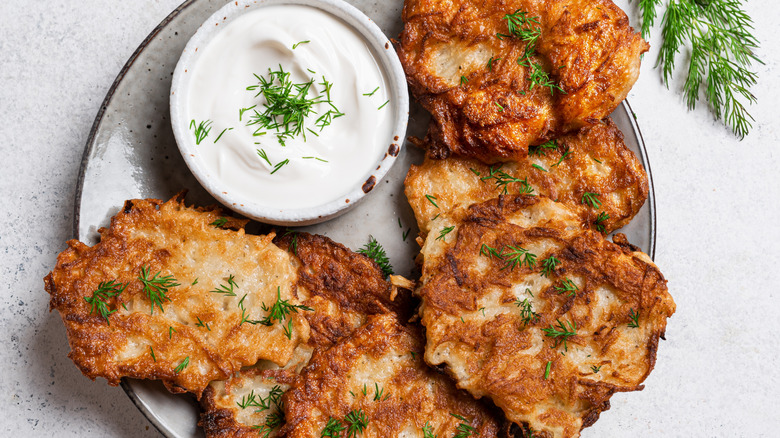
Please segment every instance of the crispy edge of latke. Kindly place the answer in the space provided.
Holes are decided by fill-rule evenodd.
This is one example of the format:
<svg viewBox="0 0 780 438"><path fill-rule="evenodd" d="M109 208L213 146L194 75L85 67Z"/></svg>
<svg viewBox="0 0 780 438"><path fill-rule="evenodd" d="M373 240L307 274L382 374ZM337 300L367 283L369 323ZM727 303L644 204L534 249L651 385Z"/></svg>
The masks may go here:
<svg viewBox="0 0 780 438"><path fill-rule="evenodd" d="M428 367L422 359L425 341L421 326L402 324L394 314L370 315L366 324L328 349L322 349L315 352L309 365L301 373L283 397L286 408L286 423L282 430L282 435L296 437L296 429L304 424L309 417L307 413L313 409L319 411L321 406L335 407L340 413L328 413L329 417L342 418L357 406L335 399L321 400L322 393L333 394L341 389L347 374L355 372L363 355L367 355L374 360L386 355L388 350L409 352L417 367L402 369L390 379L409 379L418 374L416 379L430 379L440 384L434 404L447 404L447 413L458 412L469 418L467 423L475 427L478 435L488 437L504 436L499 432L508 431L502 413L492 405L472 398L467 393L456 388L454 382L433 368ZM394 405L400 398L391 389L381 401L370 400L371 393L364 395L365 406L373 407L375 403L382 405L366 413L370 423L376 413L381 417L397 417L408 411ZM357 395L347 397L348 402L356 400ZM426 423L417 422L417 427L422 428ZM388 386L381 387L383 393ZM460 420L450 420L455 424Z"/></svg>
<svg viewBox="0 0 780 438"><path fill-rule="evenodd" d="M273 243L290 253L297 264L298 278L296 293L303 304L314 308L314 312L305 312L304 316L310 325L310 335L307 346L314 351L324 350L354 333L372 315L393 314L400 318L409 317L413 306L410 291L403 291L398 295L398 288L385 279L380 267L369 257L351 250L327 237L298 231L288 231L277 235ZM221 408L213 397L213 388L209 386L203 396L211 395L211 399L201 402L201 421L208 437L223 438L253 436L257 434L257 430L238 421L234 410ZM330 303L337 307L338 316L317 311L317 307ZM356 319L361 320L356 327L351 323ZM233 376L225 382L229 386ZM288 370L288 374L296 371Z"/></svg>
<svg viewBox="0 0 780 438"><path fill-rule="evenodd" d="M644 254L628 242L624 235L617 234L614 244L593 230L574 231L572 245L582 240L595 240L597 245L607 247L601 252L612 252L624 257L623 262L636 265L640 275L636 279L641 292L637 298L641 304L637 313L641 314L649 309L655 316L645 316L644 320L651 317L654 327L648 334L644 358L646 369L633 385L618 385L606 382L577 379L582 388L590 407L577 417L581 422L578 432L594 423L602 411L609 409L609 398L616 392L638 391L644 388L642 384L654 367L659 340L665 337L666 320L675 312L675 305L666 287L666 281L657 266ZM455 315L457 310L448 307L454 297L452 291L443 291L437 302L431 302L431 295L422 290L438 283L434 278L429 278L417 292L424 297L421 309L424 324L434 317L428 312ZM507 212L494 202L482 210L479 205L471 209L470 225L493 228L500 225L494 218ZM453 264L457 264L457 256L446 256L434 270L453 269L452 275L457 277L457 268L453 268ZM548 229L540 229L544 235L550 234L568 239L560 230ZM622 282L622 278L607 274L610 283L616 286ZM581 243L586 246L578 252L583 253L594 250L594 244ZM459 240L449 246L450 250L457 251ZM463 310L475 310L477 305L472 303ZM502 400L494 400L498 406L503 406ZM460 299L461 304L468 304L469 300ZM463 287L470 288L474 285L463 283ZM624 319L623 323L628 322L627 311ZM434 361L433 366L445 365ZM444 369L452 375L446 364ZM481 235L477 229L474 235ZM479 281L490 281L490 279L480 279ZM488 221L479 219L486 216ZM431 362L426 354L426 361Z"/></svg>
<svg viewBox="0 0 780 438"><path fill-rule="evenodd" d="M215 205L203 207L188 206L183 202L187 191L183 190L165 202L156 198L126 200L119 212L110 218L110 227L101 227L98 231L101 239L92 247L74 239L67 241L68 247L58 255L56 266L44 279L44 288L50 295L49 311L58 310L66 328L68 341L71 348L68 356L86 377L94 381L98 377L104 377L110 386L117 386L123 377L161 381L170 392L177 393L189 392L200 398L203 388L208 387L207 380L203 384L197 383L204 379L198 379L190 384L183 384L181 380L182 373L176 372L173 366L168 370L141 370L118 363L109 370L97 371L94 365L96 360L90 356L84 356L83 350L91 348L89 339L107 336L102 332L106 321L101 315L67 310L82 305L84 297L65 293L57 288L57 277L63 275L70 276L71 264L76 262L86 254L97 257L112 251L104 245L115 245L113 234L120 234L127 221L132 221L134 216L143 215L152 210L157 211L170 206L174 211L186 210L205 215L203 222L219 229L229 229L241 232L248 221L223 214L223 210ZM215 367L226 376L230 373L221 361L214 361ZM273 234L257 237L272 245ZM81 324L82 328L74 328L71 323ZM218 226L217 220L226 221ZM206 356L212 355L206 350ZM153 357L155 364L158 360Z"/></svg>

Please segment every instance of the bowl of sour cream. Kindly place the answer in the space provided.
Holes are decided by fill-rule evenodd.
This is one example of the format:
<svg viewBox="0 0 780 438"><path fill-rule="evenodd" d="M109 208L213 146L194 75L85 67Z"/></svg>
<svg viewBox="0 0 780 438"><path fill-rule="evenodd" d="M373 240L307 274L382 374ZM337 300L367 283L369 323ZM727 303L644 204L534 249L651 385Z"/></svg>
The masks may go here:
<svg viewBox="0 0 780 438"><path fill-rule="evenodd" d="M259 221L279 225L307 225L321 222L346 212L372 191L395 161L405 139L409 102L404 72L390 41L366 15L342 0L245 0L230 2L205 21L186 46L175 69L170 98L171 122L176 141L189 169L209 193L232 210Z"/></svg>

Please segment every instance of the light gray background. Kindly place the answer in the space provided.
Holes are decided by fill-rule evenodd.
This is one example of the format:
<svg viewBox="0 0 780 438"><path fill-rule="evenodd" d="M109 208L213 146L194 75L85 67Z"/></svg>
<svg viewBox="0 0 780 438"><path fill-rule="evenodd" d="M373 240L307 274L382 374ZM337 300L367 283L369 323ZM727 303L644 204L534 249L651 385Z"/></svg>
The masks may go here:
<svg viewBox="0 0 780 438"><path fill-rule="evenodd" d="M774 109L780 99L780 39L776 31L780 10L774 2L751 2L745 6L755 21L764 66L759 66L758 104L750 108L757 121L750 136L739 142L703 108L688 113L674 84L669 91L660 83L658 72L652 68L660 41L657 27L650 42L656 47L646 56L641 77L629 96L645 138L655 183L658 209L657 263L665 274L678 307L667 328L667 341L660 345L657 364L642 393L616 395L598 423L583 433L586 438L604 436L599 430L622 430L634 437L673 436L700 437L774 437L780 429L780 373L774 359L780 349L779 324L780 264L780 128ZM72 235L73 211L78 170L87 136L102 100L125 61L157 23L179 4L179 0L81 0L13 1L0 1L0 230L0 408L0 435L35 436L117 436L148 437L159 436L120 389L86 379L66 356L69 350L62 322L57 314L49 314L42 280ZM617 1L636 23L635 2Z"/></svg>

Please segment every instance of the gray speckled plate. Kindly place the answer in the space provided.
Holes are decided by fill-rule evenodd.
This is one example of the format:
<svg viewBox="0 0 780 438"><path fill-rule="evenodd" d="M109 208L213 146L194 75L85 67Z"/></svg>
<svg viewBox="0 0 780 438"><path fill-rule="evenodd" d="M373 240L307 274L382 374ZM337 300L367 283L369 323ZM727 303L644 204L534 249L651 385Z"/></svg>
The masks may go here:
<svg viewBox="0 0 780 438"><path fill-rule="evenodd" d="M217 203L200 186L187 168L177 149L170 126L168 96L174 68L185 44L201 23L224 4L226 0L188 0L174 11L150 34L128 61L112 86L98 114L86 145L79 177L75 206L74 234L82 241L91 245L97 243L99 227L108 225L111 216L117 213L126 199L149 197L167 199L183 189L189 189L188 202L203 205ZM303 230L326 235L354 249L361 247L372 234L384 245L398 274L409 275L413 267L413 259L419 249L414 241L416 229L412 212L403 195L402 182L410 164L422 162L422 154L412 147L405 147L394 166L370 196L354 210L336 219ZM170 395L159 382L124 379L122 386L136 405L162 434L168 437L195 437L204 435L197 425L199 407L191 397ZM655 252L655 200L651 175L649 200L631 224L622 230L632 242L653 257ZM387 35L394 36L400 34L402 1L349 0L376 22ZM640 132L628 104L624 103L611 116L625 134L626 143L638 156L650 174L649 165ZM424 136L428 117L419 107L413 106L408 135ZM410 227L409 237L404 241L401 236Z"/></svg>

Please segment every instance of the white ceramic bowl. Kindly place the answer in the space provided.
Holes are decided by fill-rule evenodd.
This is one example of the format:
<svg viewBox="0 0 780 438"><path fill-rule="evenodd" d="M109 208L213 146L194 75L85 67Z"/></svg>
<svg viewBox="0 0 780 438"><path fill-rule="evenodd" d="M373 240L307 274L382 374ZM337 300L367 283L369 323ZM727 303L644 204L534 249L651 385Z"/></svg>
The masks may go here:
<svg viewBox="0 0 780 438"><path fill-rule="evenodd" d="M301 226L319 223L340 215L357 205L385 175L393 164L402 147L406 133L409 111L409 101L405 75L392 44L375 23L359 10L342 0L240 0L231 2L219 10L206 20L187 44L177 64L172 81L170 107L172 128L179 149L188 167L203 187L220 202L229 208L247 217L266 223L285 226ZM285 4L315 7L339 18L361 36L369 47L386 78L388 86L388 97L392 103L393 119L392 135L387 140L388 150L377 161L369 174L356 186L335 200L319 205L303 208L281 208L262 204L237 194L210 170L196 146L194 136L190 130L187 109L193 68L203 50L215 36L233 20L245 12L268 6Z"/></svg>

